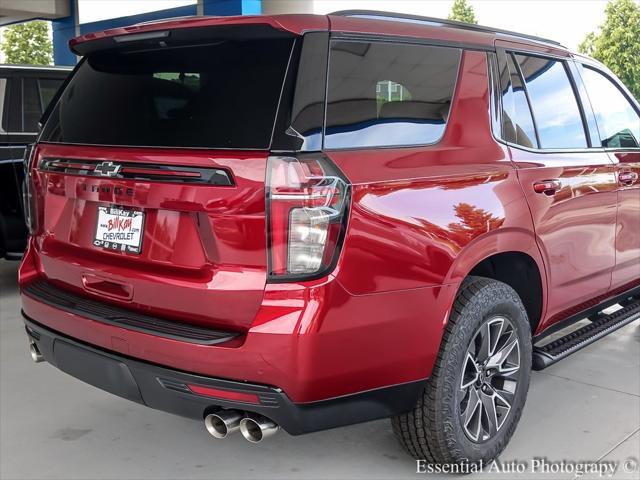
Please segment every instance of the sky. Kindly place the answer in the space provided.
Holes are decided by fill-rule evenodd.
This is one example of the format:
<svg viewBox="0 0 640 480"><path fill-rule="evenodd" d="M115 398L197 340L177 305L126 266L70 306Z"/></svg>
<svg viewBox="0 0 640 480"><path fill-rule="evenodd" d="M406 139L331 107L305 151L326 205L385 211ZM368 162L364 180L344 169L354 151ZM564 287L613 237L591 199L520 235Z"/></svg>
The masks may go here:
<svg viewBox="0 0 640 480"><path fill-rule="evenodd" d="M595 30L604 20L604 10L608 0L467 0L473 6L479 23L483 25L526 33L554 39L574 50L589 32ZM454 0L314 0L314 13L322 14L337 10L350 9L368 9L383 10L445 18L449 15ZM81 23L85 23L109 18L186 5L195 4L195 0L80 0L79 14Z"/></svg>

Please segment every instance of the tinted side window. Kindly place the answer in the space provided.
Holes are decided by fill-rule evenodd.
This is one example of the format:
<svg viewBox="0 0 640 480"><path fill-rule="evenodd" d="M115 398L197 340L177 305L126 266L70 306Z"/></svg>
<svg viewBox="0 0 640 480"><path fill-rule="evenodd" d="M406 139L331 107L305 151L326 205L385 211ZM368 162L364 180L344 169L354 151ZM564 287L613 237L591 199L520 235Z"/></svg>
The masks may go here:
<svg viewBox="0 0 640 480"><path fill-rule="evenodd" d="M34 78L23 78L23 100L22 104L23 110L23 117L22 132L37 132L38 128L37 124L42 114L42 108L40 102L40 96L37 85L37 80Z"/></svg>
<svg viewBox="0 0 640 480"><path fill-rule="evenodd" d="M2 80L5 82L5 97L0 103L3 107L2 120L2 129L8 132L17 133L36 133L38 129L38 123L44 110L53 97L59 87L63 83L63 79L39 79L28 77L15 77Z"/></svg>
<svg viewBox="0 0 640 480"><path fill-rule="evenodd" d="M511 55L507 55L507 60L511 74L511 80L513 99L513 123L511 127L505 129L509 136L507 140L520 145L531 148L538 148L538 143L535 128L526 91L516 65ZM506 117L504 119L508 122L510 118Z"/></svg>
<svg viewBox="0 0 640 480"><path fill-rule="evenodd" d="M293 94L291 112L289 124L293 132L287 128L289 139L292 134L298 137L291 149L314 150L320 150L322 146L322 135L325 117L326 78L327 74L329 36L328 32L314 32L305 34L300 56L298 70L295 77L295 88L291 89ZM285 106L283 113L287 111Z"/></svg>
<svg viewBox="0 0 640 480"><path fill-rule="evenodd" d="M587 148L587 143L581 112L563 62L534 56L516 55L523 76L525 81L534 116L541 148Z"/></svg>
<svg viewBox="0 0 640 480"><path fill-rule="evenodd" d="M43 111L45 110L53 98L64 81L63 79L50 79L40 78L38 82L40 97L41 106Z"/></svg>
<svg viewBox="0 0 640 480"><path fill-rule="evenodd" d="M456 48L369 42L333 42L331 47L325 140L325 148L343 148L427 144L436 142L443 136L449 114L461 57L461 50Z"/></svg>
<svg viewBox="0 0 640 480"><path fill-rule="evenodd" d="M17 132L21 131L22 121L20 103L21 99L20 78L9 78L6 80L5 95L2 116L2 129L7 132Z"/></svg>
<svg viewBox="0 0 640 480"><path fill-rule="evenodd" d="M595 112L598 125L602 138L602 147L632 148L640 146L640 117L636 111L618 87L602 74L586 66L582 71L582 76L587 88L588 94Z"/></svg>

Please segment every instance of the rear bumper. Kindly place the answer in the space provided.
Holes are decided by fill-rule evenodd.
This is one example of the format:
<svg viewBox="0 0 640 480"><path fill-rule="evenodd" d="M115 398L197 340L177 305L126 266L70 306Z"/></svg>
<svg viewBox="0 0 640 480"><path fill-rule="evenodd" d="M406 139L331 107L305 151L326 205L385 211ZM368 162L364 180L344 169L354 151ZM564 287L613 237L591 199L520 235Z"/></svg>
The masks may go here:
<svg viewBox="0 0 640 480"><path fill-rule="evenodd" d="M22 306L25 315L47 329L101 351L174 370L208 378L225 378L244 383L277 386L294 404L307 404L424 380L430 375L457 286L453 284L352 296L333 275L316 281L294 284L266 284L260 305L248 329L229 341L214 344L190 341L184 337L203 332L175 332L176 322L148 328L156 312L152 309L137 309L122 303L115 304L92 293L68 289L65 281L47 275L34 248L29 248L19 270ZM31 288L44 279L63 289L63 294L51 296L49 292ZM119 316L120 307L136 314ZM88 269L77 263L69 266L81 271ZM235 301L227 300L228 308L234 308ZM81 298L71 301L74 291ZM206 305L198 306L206 312Z"/></svg>
<svg viewBox="0 0 640 480"><path fill-rule="evenodd" d="M411 409L423 386L423 381L416 381L322 401L300 404L293 403L281 389L268 386L208 377L183 372L136 360L92 347L46 328L23 314L26 329L31 341L35 342L46 361L63 371L87 383L119 396L153 408L193 419L202 420L206 414L220 408L231 408L261 414L273 420L290 434L297 435L392 416ZM253 402L235 401L208 397L194 393L188 386L197 386L229 392L237 397L251 398Z"/></svg>

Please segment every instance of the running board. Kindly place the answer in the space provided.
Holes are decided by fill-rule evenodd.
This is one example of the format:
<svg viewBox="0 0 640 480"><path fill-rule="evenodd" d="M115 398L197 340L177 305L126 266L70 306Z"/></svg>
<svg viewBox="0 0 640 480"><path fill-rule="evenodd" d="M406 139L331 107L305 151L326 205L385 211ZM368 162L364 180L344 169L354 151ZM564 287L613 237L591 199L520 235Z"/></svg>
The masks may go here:
<svg viewBox="0 0 640 480"><path fill-rule="evenodd" d="M620 304L622 308L608 315L601 313L588 318L591 322L583 327L540 347L534 346L533 351L533 370L541 370L551 365L600 339L605 336L640 318L640 297L633 297Z"/></svg>

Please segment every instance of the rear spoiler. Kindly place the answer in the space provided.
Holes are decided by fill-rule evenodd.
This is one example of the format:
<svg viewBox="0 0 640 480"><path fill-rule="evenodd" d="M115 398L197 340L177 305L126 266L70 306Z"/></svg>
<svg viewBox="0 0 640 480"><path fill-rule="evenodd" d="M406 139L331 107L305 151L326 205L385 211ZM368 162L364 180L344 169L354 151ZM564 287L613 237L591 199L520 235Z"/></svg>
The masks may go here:
<svg viewBox="0 0 640 480"><path fill-rule="evenodd" d="M87 34L69 40L69 48L76 55L83 56L97 51L115 48L125 48L129 46L161 46L171 43L196 42L214 38L231 37L244 29L243 35L260 34L266 33L287 35L301 35L310 31L327 31L329 27L328 17L317 15L293 15L259 16L205 17L192 16L138 24L130 26L111 29ZM238 26L255 27L243 29L233 28Z"/></svg>

